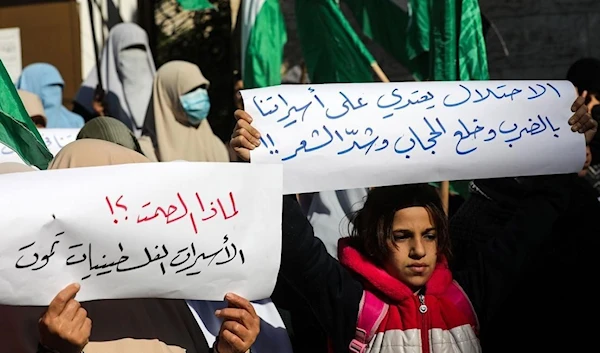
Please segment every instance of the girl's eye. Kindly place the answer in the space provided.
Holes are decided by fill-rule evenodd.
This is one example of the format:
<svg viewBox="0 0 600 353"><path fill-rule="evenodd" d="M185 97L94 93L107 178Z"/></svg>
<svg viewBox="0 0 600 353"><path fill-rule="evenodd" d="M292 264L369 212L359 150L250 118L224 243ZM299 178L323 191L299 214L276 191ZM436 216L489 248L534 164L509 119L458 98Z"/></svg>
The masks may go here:
<svg viewBox="0 0 600 353"><path fill-rule="evenodd" d="M437 235L432 233L427 233L429 234L425 234L424 237L425 238L429 240L435 240L437 237Z"/></svg>
<svg viewBox="0 0 600 353"><path fill-rule="evenodd" d="M409 235L404 234L402 233L398 233L400 234L395 234L394 236L394 240L397 241L404 240L409 238Z"/></svg>

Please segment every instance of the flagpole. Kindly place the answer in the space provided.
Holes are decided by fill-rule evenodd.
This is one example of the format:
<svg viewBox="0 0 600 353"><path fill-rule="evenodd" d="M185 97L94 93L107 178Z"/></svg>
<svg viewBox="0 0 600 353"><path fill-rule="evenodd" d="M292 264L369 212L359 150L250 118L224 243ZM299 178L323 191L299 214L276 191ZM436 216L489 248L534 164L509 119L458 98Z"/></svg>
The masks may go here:
<svg viewBox="0 0 600 353"><path fill-rule="evenodd" d="M440 196L442 203L443 209L447 217L449 214L449 193L450 195L449 186L449 181L442 181L440 184Z"/></svg>
<svg viewBox="0 0 600 353"><path fill-rule="evenodd" d="M380 80L380 81L385 82L390 82L390 81L386 75L376 61L374 61L371 65L371 66L373 70L376 74Z"/></svg>

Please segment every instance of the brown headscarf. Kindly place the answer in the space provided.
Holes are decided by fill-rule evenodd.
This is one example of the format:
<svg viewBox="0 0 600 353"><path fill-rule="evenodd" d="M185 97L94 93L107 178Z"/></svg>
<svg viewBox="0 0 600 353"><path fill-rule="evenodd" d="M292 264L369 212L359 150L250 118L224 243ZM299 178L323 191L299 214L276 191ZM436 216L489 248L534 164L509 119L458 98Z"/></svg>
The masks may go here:
<svg viewBox="0 0 600 353"><path fill-rule="evenodd" d="M0 163L0 174L18 173L22 172L26 172L35 171L36 169L27 165L15 162L3 162L5 163Z"/></svg>
<svg viewBox="0 0 600 353"><path fill-rule="evenodd" d="M47 123L47 119L43 105L40 97L33 93L23 90L18 90L19 95L27 112L31 118L38 127L46 127Z"/></svg>
<svg viewBox="0 0 600 353"><path fill-rule="evenodd" d="M141 154L130 149L114 143L102 140L94 139L82 139L71 142L61 149L50 163L48 169L58 169L112 165L150 162L150 160Z"/></svg>
<svg viewBox="0 0 600 353"><path fill-rule="evenodd" d="M203 76L199 68L194 64L183 61L172 61L163 65L157 72L154 80L152 97L144 124L142 136L139 140L143 153L151 159L155 156L158 162L180 160L206 162L229 162L229 152L223 143L213 132L209 122L205 118L198 127L190 124L179 99L183 95L202 85L208 85L209 81Z"/></svg>
<svg viewBox="0 0 600 353"><path fill-rule="evenodd" d="M124 299L120 300L100 300L80 303L87 311L93 326L89 343L84 352L105 353L121 352L134 353L179 353L184 350L188 353L209 353L209 348L202 331L184 300L150 299ZM107 141L91 139L75 140L63 148L51 163L49 169L71 168L149 162L143 155L124 147ZM38 306L0 306L0 353L28 353L35 352L39 341L38 320L47 308Z"/></svg>

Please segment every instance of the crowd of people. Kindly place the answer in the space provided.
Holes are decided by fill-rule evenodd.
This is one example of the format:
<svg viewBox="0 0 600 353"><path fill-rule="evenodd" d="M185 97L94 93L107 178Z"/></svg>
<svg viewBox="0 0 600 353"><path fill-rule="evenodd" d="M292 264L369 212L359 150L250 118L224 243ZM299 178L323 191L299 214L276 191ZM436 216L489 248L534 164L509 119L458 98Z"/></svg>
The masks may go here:
<svg viewBox="0 0 600 353"><path fill-rule="evenodd" d="M579 174L552 175L474 180L460 207L449 213L443 208L438 187L426 183L331 191L283 196L281 264L273 296L253 303L231 292L221 302L163 299L131 299L78 302L76 297L81 285L74 283L63 289L47 307L21 306L0 306L0 352L77 353L103 352L274 353L309 352L326 353L483 352L575 350L580 344L593 344L593 325L584 324L584 319L599 308L587 294L600 232L596 217L600 215L599 142L596 119L600 119L600 59L586 58L573 63L566 76L580 93L566 118L574 133L584 134L587 145L586 163ZM249 162L251 151L260 145L260 135L238 96L234 96L236 126L228 142L214 135L207 117L210 110L209 82L196 64L174 60L156 68L145 31L131 22L114 26L105 44L99 65L84 79L71 111L62 105L63 79L56 68L44 62L26 66L16 84L27 111L38 128L81 128L76 140L60 150L47 169L55 169L182 160L192 162ZM0 173L41 172L24 164L2 163ZM236 79L239 90L244 85Z"/></svg>

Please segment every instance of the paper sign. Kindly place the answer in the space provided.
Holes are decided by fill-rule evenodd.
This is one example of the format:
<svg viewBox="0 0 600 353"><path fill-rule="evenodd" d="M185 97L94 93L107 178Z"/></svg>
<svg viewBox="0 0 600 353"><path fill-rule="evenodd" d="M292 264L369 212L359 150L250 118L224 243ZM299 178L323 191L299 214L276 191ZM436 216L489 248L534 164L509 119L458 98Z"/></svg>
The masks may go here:
<svg viewBox="0 0 600 353"><path fill-rule="evenodd" d="M23 305L47 305L62 288L75 281L82 285L76 299L81 301L122 298L173 298L197 300L222 300L227 292L234 292L252 301L270 297L275 284L281 255L282 167L278 165L259 165L231 163L208 163L170 162L40 171L0 175L0 227L2 234L0 245L0 304Z"/></svg>
<svg viewBox="0 0 600 353"><path fill-rule="evenodd" d="M20 28L6 28L4 29L0 29L0 59L4 65L13 83L17 81L22 71L22 54L21 47Z"/></svg>
<svg viewBox="0 0 600 353"><path fill-rule="evenodd" d="M261 145L251 153L252 163L282 163L284 167L284 190L286 194L434 181L570 173L582 169L585 157L585 140L583 135L571 132L567 121L572 115L570 108L576 97L576 91L569 81L471 81L467 82L431 82L287 85L241 91L245 109L253 118L253 124L262 134Z"/></svg>
<svg viewBox="0 0 600 353"><path fill-rule="evenodd" d="M50 152L55 155L68 143L75 141L80 129L63 128L47 129L42 128L38 130ZM0 143L0 163L5 162L18 162L25 163L12 149Z"/></svg>

